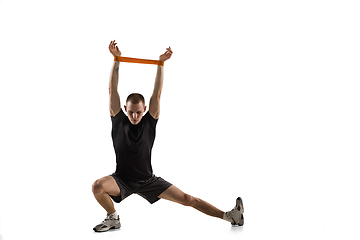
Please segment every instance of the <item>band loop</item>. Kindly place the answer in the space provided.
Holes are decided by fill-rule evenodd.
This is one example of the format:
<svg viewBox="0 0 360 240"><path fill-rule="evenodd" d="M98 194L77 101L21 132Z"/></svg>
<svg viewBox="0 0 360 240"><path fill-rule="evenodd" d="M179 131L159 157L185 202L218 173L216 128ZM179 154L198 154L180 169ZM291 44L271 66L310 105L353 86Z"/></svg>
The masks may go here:
<svg viewBox="0 0 360 240"><path fill-rule="evenodd" d="M135 58L123 57L119 56L115 56L114 58L114 62L115 61L125 62L134 63L151 64L164 66L164 61L154 60L143 59Z"/></svg>

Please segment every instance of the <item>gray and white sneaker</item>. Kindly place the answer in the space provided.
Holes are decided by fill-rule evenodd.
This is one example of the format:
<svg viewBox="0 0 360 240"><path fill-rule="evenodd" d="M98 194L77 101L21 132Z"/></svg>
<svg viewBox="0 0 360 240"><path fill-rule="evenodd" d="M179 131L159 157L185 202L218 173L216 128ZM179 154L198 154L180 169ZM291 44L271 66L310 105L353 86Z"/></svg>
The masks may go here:
<svg viewBox="0 0 360 240"><path fill-rule="evenodd" d="M243 226L244 223L244 219L243 215L244 209L242 200L239 196L236 200L236 205L231 211L224 213L226 214L228 218L232 220L231 224L234 225Z"/></svg>
<svg viewBox="0 0 360 240"><path fill-rule="evenodd" d="M102 222L102 223L94 227L93 230L96 232L103 232L107 231L111 229L117 229L121 227L121 225L120 221L119 216L115 217L114 216L110 214L110 215L108 214L106 218Z"/></svg>

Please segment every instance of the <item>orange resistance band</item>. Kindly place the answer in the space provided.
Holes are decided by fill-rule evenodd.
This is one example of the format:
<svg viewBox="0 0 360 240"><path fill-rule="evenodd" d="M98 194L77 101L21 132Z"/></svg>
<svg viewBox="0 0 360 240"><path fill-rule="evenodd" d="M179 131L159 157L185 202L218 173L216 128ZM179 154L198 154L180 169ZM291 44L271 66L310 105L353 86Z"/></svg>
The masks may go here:
<svg viewBox="0 0 360 240"><path fill-rule="evenodd" d="M164 61L152 60L143 59L133 58L117 56L115 56L114 59L114 61L126 62L135 63L152 64L164 66Z"/></svg>

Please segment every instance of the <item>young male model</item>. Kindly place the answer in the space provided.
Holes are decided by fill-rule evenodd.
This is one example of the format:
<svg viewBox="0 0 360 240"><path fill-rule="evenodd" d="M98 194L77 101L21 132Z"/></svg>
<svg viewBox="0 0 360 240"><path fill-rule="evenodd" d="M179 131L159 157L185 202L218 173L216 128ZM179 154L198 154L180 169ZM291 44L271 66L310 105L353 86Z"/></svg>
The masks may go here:
<svg viewBox="0 0 360 240"><path fill-rule="evenodd" d="M119 203L131 194L135 193L143 197L152 204L161 199L169 200L186 206L190 206L208 215L229 221L234 225L242 226L244 222L243 214L244 210L241 198L236 198L236 205L230 212L224 212L215 207L203 200L192 196L183 192L173 185L160 177L154 176L151 164L151 152L155 138L155 131L160 112L160 101L163 84L163 72L164 68L163 64L159 64L157 71L153 93L150 100L148 113L146 111L145 100L141 94L130 94L127 99L124 108L127 115L121 110L120 98L117 90L118 86L119 61L114 61L109 83L110 105L110 112L112 123L112 134L113 144L116 155L116 171L112 175L104 177L95 181L92 187L93 194L98 202L107 212L107 216L104 221L92 229L97 232L103 232L115 228L121 228L120 219L114 207L113 201ZM111 54L115 57L120 57L121 53L114 40L110 42L109 49ZM159 62L162 63L170 59L173 53L169 46L166 52L159 57Z"/></svg>

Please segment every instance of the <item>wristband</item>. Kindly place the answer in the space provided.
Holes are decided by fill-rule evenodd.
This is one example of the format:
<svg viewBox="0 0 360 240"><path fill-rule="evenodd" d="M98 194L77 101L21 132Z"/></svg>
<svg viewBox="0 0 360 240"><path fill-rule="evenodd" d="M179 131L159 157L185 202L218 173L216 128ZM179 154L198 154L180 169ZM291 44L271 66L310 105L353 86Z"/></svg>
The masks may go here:
<svg viewBox="0 0 360 240"><path fill-rule="evenodd" d="M115 56L114 59L114 61L127 62L134 63L151 64L164 66L164 61L155 60L151 60L135 58L123 57L119 56Z"/></svg>

